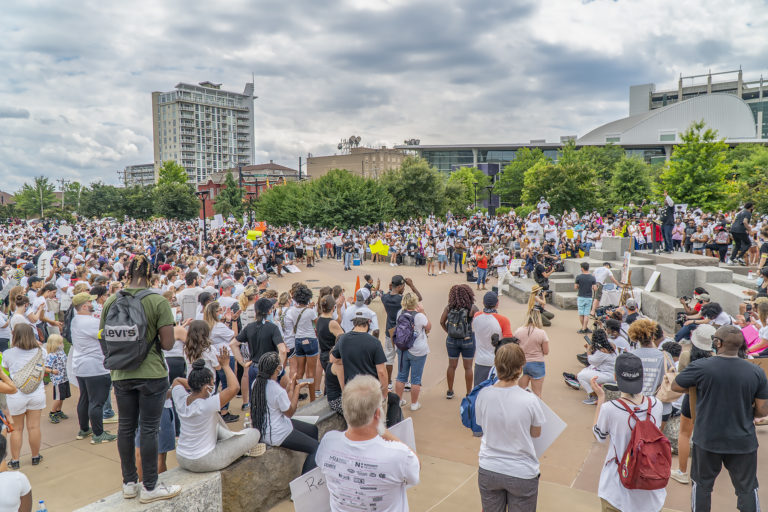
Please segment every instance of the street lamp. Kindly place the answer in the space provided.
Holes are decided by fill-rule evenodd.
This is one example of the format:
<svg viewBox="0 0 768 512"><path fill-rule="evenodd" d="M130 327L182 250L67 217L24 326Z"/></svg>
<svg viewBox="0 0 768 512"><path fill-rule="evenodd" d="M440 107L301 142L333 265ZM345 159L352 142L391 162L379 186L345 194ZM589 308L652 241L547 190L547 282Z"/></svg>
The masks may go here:
<svg viewBox="0 0 768 512"><path fill-rule="evenodd" d="M207 243L207 235L206 214L206 210L205 201L208 195L209 195L209 191L205 190L206 191L200 191L194 192L201 201L202 205L203 234L203 240Z"/></svg>
<svg viewBox="0 0 768 512"><path fill-rule="evenodd" d="M491 185L492 186L488 186L484 187L488 190L489 197L488 208L488 215L489 217L494 215L495 213L495 206L493 206L492 201L492 191L494 187Z"/></svg>
<svg viewBox="0 0 768 512"><path fill-rule="evenodd" d="M473 182L474 190L474 209L477 209L477 188L478 182Z"/></svg>
<svg viewBox="0 0 768 512"><path fill-rule="evenodd" d="M253 200L258 197L258 194L254 192L247 192L248 203L249 213L249 226L253 226Z"/></svg>

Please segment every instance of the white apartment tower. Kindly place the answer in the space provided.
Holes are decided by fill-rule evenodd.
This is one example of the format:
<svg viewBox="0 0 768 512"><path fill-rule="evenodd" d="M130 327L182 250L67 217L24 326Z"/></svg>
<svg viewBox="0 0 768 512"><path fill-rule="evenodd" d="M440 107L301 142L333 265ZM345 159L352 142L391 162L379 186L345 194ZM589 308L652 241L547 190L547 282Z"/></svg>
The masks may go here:
<svg viewBox="0 0 768 512"><path fill-rule="evenodd" d="M221 85L205 81L195 85L180 83L176 85L174 90L167 92L152 92L152 101L154 149L154 165L156 175L164 161L173 160L186 169L190 183L204 183L210 174L243 165L251 165L255 160L254 129L254 84L247 82L243 94L221 90Z"/></svg>

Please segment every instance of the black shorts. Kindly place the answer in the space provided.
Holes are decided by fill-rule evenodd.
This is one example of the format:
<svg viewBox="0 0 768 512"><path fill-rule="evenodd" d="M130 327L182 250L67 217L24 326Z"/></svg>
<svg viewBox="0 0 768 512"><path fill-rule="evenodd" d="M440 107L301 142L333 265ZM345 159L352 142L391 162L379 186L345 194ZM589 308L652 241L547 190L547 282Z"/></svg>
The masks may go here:
<svg viewBox="0 0 768 512"><path fill-rule="evenodd" d="M304 254L304 250L302 249L296 249L296 258L301 259L299 258L303 258Z"/></svg>
<svg viewBox="0 0 768 512"><path fill-rule="evenodd" d="M71 397L70 386L69 382L65 381L57 385L52 386L53 390L53 400L64 400Z"/></svg>
<svg viewBox="0 0 768 512"><path fill-rule="evenodd" d="M686 394L683 399L683 401L681 407L681 415L689 419L691 419L691 412L690 405L689 396Z"/></svg>

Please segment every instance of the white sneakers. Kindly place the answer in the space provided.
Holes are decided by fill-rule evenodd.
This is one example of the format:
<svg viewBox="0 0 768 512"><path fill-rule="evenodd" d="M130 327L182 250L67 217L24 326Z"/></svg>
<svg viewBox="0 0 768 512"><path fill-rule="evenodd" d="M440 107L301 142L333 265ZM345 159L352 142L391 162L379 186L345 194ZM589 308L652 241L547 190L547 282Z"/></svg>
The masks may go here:
<svg viewBox="0 0 768 512"><path fill-rule="evenodd" d="M122 489L123 493L123 499L132 499L136 497L139 493L139 489L140 487L138 483L123 483Z"/></svg>
<svg viewBox="0 0 768 512"><path fill-rule="evenodd" d="M140 503L150 503L156 501L170 499L180 494L181 490L181 486L177 485L165 485L164 483L158 482L154 490L149 491L138 483L123 483L123 499L132 499L137 497L141 490Z"/></svg>
<svg viewBox="0 0 768 512"><path fill-rule="evenodd" d="M399 403L400 407L401 407L405 406L407 402L406 401L405 399L401 399Z"/></svg>
<svg viewBox="0 0 768 512"><path fill-rule="evenodd" d="M416 403L412 403L410 406L411 411L416 411L420 409L421 408L421 404L417 402Z"/></svg>
<svg viewBox="0 0 768 512"><path fill-rule="evenodd" d="M678 469L675 469L671 471L670 477L676 481L682 484L686 484L690 483L690 479L687 474L682 472Z"/></svg>

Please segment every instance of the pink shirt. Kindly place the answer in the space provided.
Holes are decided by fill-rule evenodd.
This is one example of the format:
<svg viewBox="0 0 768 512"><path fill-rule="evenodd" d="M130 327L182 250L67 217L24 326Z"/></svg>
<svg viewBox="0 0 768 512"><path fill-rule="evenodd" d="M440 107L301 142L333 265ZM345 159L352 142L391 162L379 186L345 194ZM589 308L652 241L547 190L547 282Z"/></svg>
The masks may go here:
<svg viewBox="0 0 768 512"><path fill-rule="evenodd" d="M514 336L519 339L519 344L525 354L526 362L544 362L543 344L549 341L546 333L543 329L524 327L519 328L514 332Z"/></svg>

